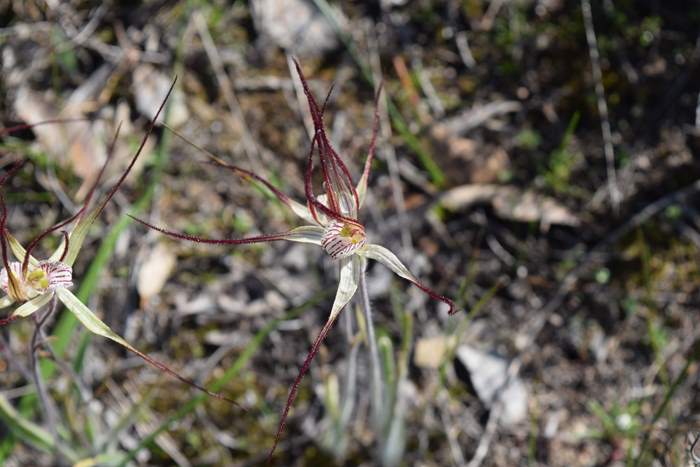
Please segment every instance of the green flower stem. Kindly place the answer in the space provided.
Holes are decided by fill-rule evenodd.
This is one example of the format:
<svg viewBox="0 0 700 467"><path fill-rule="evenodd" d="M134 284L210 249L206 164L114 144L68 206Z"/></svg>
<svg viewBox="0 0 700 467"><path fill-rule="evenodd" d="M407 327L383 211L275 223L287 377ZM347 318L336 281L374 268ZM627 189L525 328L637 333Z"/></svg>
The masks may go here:
<svg viewBox="0 0 700 467"><path fill-rule="evenodd" d="M369 348L371 372L372 418L376 433L381 433L384 425L383 414L383 395L384 391L381 366L375 333L373 323L371 306L367 289L365 268L362 266L359 278L360 301L363 311L366 324L368 346Z"/></svg>
<svg viewBox="0 0 700 467"><path fill-rule="evenodd" d="M58 418L57 411L53 402L49 397L45 382L41 374L41 369L39 351L45 337L43 330L45 325L57 309L57 299L54 294L42 317L38 318L34 332L32 336L30 350L32 369L32 374L37 396L44 413L45 421L48 426L50 434L56 443L59 443L57 434Z"/></svg>
<svg viewBox="0 0 700 467"><path fill-rule="evenodd" d="M350 350L348 358L346 377L346 389L341 406L340 425L344 431L347 427L354 411L357 388L357 359L359 346L355 339L355 334L353 328L353 315L350 310L346 310L345 317L345 323L348 346Z"/></svg>

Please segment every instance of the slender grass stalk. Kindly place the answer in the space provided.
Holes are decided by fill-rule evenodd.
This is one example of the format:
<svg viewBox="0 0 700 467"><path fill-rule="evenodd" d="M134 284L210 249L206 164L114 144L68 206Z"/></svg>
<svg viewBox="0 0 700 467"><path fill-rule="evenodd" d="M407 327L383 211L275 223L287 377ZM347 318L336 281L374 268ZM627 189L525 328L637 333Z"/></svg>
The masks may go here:
<svg viewBox="0 0 700 467"><path fill-rule="evenodd" d="M371 306L366 281L366 275L365 268L362 266L359 278L360 301L364 316L366 326L371 368L372 420L375 430L378 434L382 432L384 423L383 397L384 389L381 366L373 322Z"/></svg>
<svg viewBox="0 0 700 467"><path fill-rule="evenodd" d="M345 383L346 387L341 404L341 408L339 420L339 427L344 433L349 424L354 411L357 392L357 359L359 350L359 346L355 338L353 326L353 313L346 312L344 316L347 340L350 351L348 356L347 369L345 379Z"/></svg>
<svg viewBox="0 0 700 467"><path fill-rule="evenodd" d="M348 309L342 316L346 344L348 349L347 362L343 379L343 388L342 395L338 382L338 378L333 374L326 378L324 392L324 405L329 428L324 430L322 442L323 448L332 453L338 462L342 462L345 458L350 438L348 427L354 413L357 390L357 359L361 342L354 328L354 314Z"/></svg>
<svg viewBox="0 0 700 467"><path fill-rule="evenodd" d="M39 426L28 420L17 412L10 402L0 393L0 419L11 431L18 438L39 449L45 451L58 451L67 459L72 463L76 463L80 458L78 454L70 448L64 445L56 443L52 435Z"/></svg>

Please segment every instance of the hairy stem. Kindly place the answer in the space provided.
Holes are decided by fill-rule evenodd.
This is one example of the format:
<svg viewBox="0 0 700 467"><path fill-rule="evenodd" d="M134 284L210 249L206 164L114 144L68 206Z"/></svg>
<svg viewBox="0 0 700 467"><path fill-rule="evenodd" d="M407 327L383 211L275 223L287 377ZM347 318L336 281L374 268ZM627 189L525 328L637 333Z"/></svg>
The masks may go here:
<svg viewBox="0 0 700 467"><path fill-rule="evenodd" d="M41 374L39 349L42 345L45 335L43 329L48 320L54 313L57 307L57 297L54 295L44 313L37 321L35 329L32 336L30 349L31 353L32 372L38 398L43 410L46 423L51 434L55 442L58 442L57 433L57 422L58 418L56 409L48 394L46 386Z"/></svg>
<svg viewBox="0 0 700 467"><path fill-rule="evenodd" d="M383 416L384 412L383 407L383 402L384 386L382 376L381 366L374 328L373 324L372 313L366 281L366 276L365 269L361 268L359 279L360 300L366 322L367 334L367 338L369 349L371 370L372 418L374 428L378 435L381 433L384 423Z"/></svg>

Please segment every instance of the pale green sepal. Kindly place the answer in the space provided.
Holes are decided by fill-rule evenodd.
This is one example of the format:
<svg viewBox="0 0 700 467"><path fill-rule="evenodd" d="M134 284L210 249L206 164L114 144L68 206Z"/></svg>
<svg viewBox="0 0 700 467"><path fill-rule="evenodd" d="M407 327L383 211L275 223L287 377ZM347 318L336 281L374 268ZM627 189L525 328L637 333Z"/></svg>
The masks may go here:
<svg viewBox="0 0 700 467"><path fill-rule="evenodd" d="M69 247L63 262L70 266L72 266L75 261L90 228L96 219L98 213L97 209L93 211L81 218L69 235ZM58 260L63 250L62 245L52 256L50 260Z"/></svg>
<svg viewBox="0 0 700 467"><path fill-rule="evenodd" d="M328 321L333 322L337 316L344 307L353 297L358 287L360 274L363 267L363 260L353 255L351 258L345 258L340 260L340 278L338 288Z"/></svg>
<svg viewBox="0 0 700 467"><path fill-rule="evenodd" d="M91 332L114 341L130 350L141 354L123 338L113 331L70 291L64 288L60 288L55 291L59 298L70 312Z"/></svg>
<svg viewBox="0 0 700 467"><path fill-rule="evenodd" d="M302 243L308 243L320 246L324 230L322 227L314 226L302 226L292 229L285 237L286 240Z"/></svg>
<svg viewBox="0 0 700 467"><path fill-rule="evenodd" d="M49 256L48 262L54 262L59 261L61 257L63 254L65 247L65 238L62 238L59 245L50 257Z"/></svg>
<svg viewBox="0 0 700 467"><path fill-rule="evenodd" d="M315 224L317 223L309 211L308 207L292 199L288 199L286 204L292 211L296 215L305 221L311 223ZM320 215L318 219L321 219Z"/></svg>
<svg viewBox="0 0 700 467"><path fill-rule="evenodd" d="M0 309L5 308L13 304L15 302L9 296L5 296L0 299Z"/></svg>
<svg viewBox="0 0 700 467"><path fill-rule="evenodd" d="M8 241L11 250L18 261L23 262L26 254L26 250L14 236L8 232L6 232L6 237ZM30 256L29 263L31 266L36 267L39 265L39 261L32 256Z"/></svg>
<svg viewBox="0 0 700 467"><path fill-rule="evenodd" d="M383 246L375 244L368 244L361 249L355 254L380 262L386 266L399 276L412 282L417 282L416 278L398 258L395 254Z"/></svg>
<svg viewBox="0 0 700 467"><path fill-rule="evenodd" d="M12 313L12 317L26 317L32 314L47 304L51 299L53 295L52 292L49 291L30 300L26 302L20 306Z"/></svg>
<svg viewBox="0 0 700 467"><path fill-rule="evenodd" d="M368 183L368 173L363 172L363 173L357 185L356 190L358 197L359 207L362 208L364 204L366 198Z"/></svg>

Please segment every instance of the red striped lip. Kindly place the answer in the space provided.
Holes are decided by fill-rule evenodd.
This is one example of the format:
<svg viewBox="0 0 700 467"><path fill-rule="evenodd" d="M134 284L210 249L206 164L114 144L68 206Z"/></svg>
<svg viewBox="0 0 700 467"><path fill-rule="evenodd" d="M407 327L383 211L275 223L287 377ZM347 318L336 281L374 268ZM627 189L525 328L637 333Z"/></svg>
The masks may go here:
<svg viewBox="0 0 700 467"><path fill-rule="evenodd" d="M47 261L40 262L38 266L30 266L25 276L22 273L22 263L15 261L9 264L10 269L14 277L16 278L24 297L12 297L15 299L21 298L30 299L45 292L54 290L58 288L67 288L72 286L72 267L60 261L51 262ZM0 288L9 295L11 295L7 271L4 267L0 272Z"/></svg>
<svg viewBox="0 0 700 467"><path fill-rule="evenodd" d="M321 246L332 258L336 259L348 257L366 244L366 236L363 227L359 224L349 223L338 221L333 221L326 227L321 240Z"/></svg>
<svg viewBox="0 0 700 467"><path fill-rule="evenodd" d="M72 267L60 261L51 262L43 261L39 263L39 268L44 271L48 279L48 289L53 290L59 288L68 288L72 286Z"/></svg>

